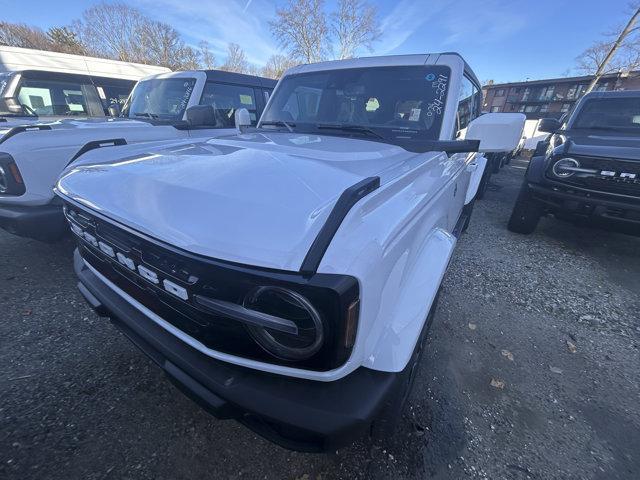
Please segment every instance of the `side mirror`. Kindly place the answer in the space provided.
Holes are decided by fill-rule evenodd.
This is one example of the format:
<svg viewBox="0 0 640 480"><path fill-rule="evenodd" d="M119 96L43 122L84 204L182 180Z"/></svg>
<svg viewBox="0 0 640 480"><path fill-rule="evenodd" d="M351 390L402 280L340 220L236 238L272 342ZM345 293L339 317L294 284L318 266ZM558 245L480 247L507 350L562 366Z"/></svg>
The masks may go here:
<svg viewBox="0 0 640 480"><path fill-rule="evenodd" d="M249 112L246 108L241 108L236 110L234 115L235 123L236 128L242 133L247 127L251 126L251 120Z"/></svg>
<svg viewBox="0 0 640 480"><path fill-rule="evenodd" d="M109 116L114 117L118 117L121 115L121 111L120 104L118 103L111 103L109 107L108 108L108 112Z"/></svg>
<svg viewBox="0 0 640 480"><path fill-rule="evenodd" d="M554 133L561 128L561 122L554 118L544 118L539 121L538 127L538 131L548 133Z"/></svg>
<svg viewBox="0 0 640 480"><path fill-rule="evenodd" d="M17 97L4 97L2 101L4 109L10 113L19 114L25 114L25 109L19 101Z"/></svg>
<svg viewBox="0 0 640 480"><path fill-rule="evenodd" d="M479 152L509 152L514 150L518 145L521 139L526 119L525 115L520 113L488 113L477 118L471 121L467 127L465 138L468 140L480 140Z"/></svg>
<svg viewBox="0 0 640 480"><path fill-rule="evenodd" d="M216 126L215 111L213 105L196 105L186 109L186 119L191 127L204 127L215 128Z"/></svg>

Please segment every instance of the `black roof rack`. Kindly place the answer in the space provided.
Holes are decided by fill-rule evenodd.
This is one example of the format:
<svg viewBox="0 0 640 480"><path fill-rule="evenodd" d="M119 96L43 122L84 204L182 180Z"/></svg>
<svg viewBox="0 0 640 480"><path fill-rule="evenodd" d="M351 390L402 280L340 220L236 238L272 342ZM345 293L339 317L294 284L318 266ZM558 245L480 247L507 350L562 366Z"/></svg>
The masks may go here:
<svg viewBox="0 0 640 480"><path fill-rule="evenodd" d="M255 87L274 88L278 81L269 78L244 74L219 70L206 70L207 80L225 83L241 84Z"/></svg>

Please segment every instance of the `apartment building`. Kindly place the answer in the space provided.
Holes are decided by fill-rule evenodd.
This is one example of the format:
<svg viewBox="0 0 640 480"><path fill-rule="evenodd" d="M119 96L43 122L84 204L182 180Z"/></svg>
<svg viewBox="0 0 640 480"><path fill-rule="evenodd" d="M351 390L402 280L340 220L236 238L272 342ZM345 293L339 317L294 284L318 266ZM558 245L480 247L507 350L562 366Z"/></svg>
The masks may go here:
<svg viewBox="0 0 640 480"><path fill-rule="evenodd" d="M483 103L483 111L490 112L524 112L528 119L538 119L548 117L560 118L564 113L568 112L585 91L593 76L581 76L487 85L483 87L484 98ZM601 91L616 90L640 90L640 71L633 71L605 75L599 81L595 90Z"/></svg>

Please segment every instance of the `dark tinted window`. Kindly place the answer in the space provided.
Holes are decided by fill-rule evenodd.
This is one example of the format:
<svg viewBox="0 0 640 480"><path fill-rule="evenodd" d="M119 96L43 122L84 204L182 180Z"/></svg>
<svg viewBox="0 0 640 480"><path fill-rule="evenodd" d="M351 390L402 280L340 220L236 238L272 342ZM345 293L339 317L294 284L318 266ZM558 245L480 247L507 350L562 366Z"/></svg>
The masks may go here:
<svg viewBox="0 0 640 480"><path fill-rule="evenodd" d="M603 98L601 99L592 99L585 102L572 123L571 128L592 128L621 129L640 132L640 98Z"/></svg>
<svg viewBox="0 0 640 480"><path fill-rule="evenodd" d="M236 109L245 108L249 111L253 126L257 121L257 110L254 89L249 87L208 82L205 85L200 103L202 105L212 105L214 108L217 124L226 127L233 128L235 124L234 116Z"/></svg>
<svg viewBox="0 0 640 480"><path fill-rule="evenodd" d="M134 118L138 117L157 118L167 120L181 120L183 116L194 88L196 80L192 78L157 78L138 82L134 88L123 110L123 116Z"/></svg>
<svg viewBox="0 0 640 480"><path fill-rule="evenodd" d="M352 125L372 128L387 138L413 138L438 139L445 107L450 77L450 68L443 66L395 66L391 67L361 68L316 72L287 76L283 79L262 118L264 122L282 121L295 123L296 129L303 130L328 124Z"/></svg>
<svg viewBox="0 0 640 480"><path fill-rule="evenodd" d="M39 115L87 115L87 88L94 88L90 85L86 85L81 83L32 79L23 79L20 83L17 94L19 101L29 111Z"/></svg>

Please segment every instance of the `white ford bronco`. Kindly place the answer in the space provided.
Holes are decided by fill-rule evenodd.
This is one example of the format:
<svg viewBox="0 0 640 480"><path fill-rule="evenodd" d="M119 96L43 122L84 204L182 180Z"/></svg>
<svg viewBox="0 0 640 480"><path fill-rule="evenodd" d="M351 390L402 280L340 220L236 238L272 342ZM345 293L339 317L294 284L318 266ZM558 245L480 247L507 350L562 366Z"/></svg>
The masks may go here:
<svg viewBox="0 0 640 480"><path fill-rule="evenodd" d="M62 174L55 190L65 204L65 214L79 244L73 261L83 296L98 313L108 317L167 373L177 386L218 418L234 418L283 446L304 451L332 448L366 432L387 433L402 410L420 357L439 288L459 235L465 228L485 162L479 151L507 151L516 147L525 121L522 114L486 114L480 118L480 82L458 54L428 54L354 59L299 66L285 72L256 127L235 136L163 146L124 147L75 165ZM466 139L456 139L458 131L465 127Z"/></svg>
<svg viewBox="0 0 640 480"><path fill-rule="evenodd" d="M234 123L235 110L242 108L247 109L251 120L255 125L276 82L270 79L221 71L187 71L155 75L144 79L136 84L121 113L121 118L105 119L60 120L56 122L4 127L0 124L0 226L12 233L45 241L56 241L68 228L62 214L61 202L53 195L53 186L64 168L81 158L87 151L142 142L163 141L199 137L212 137L237 133Z"/></svg>

